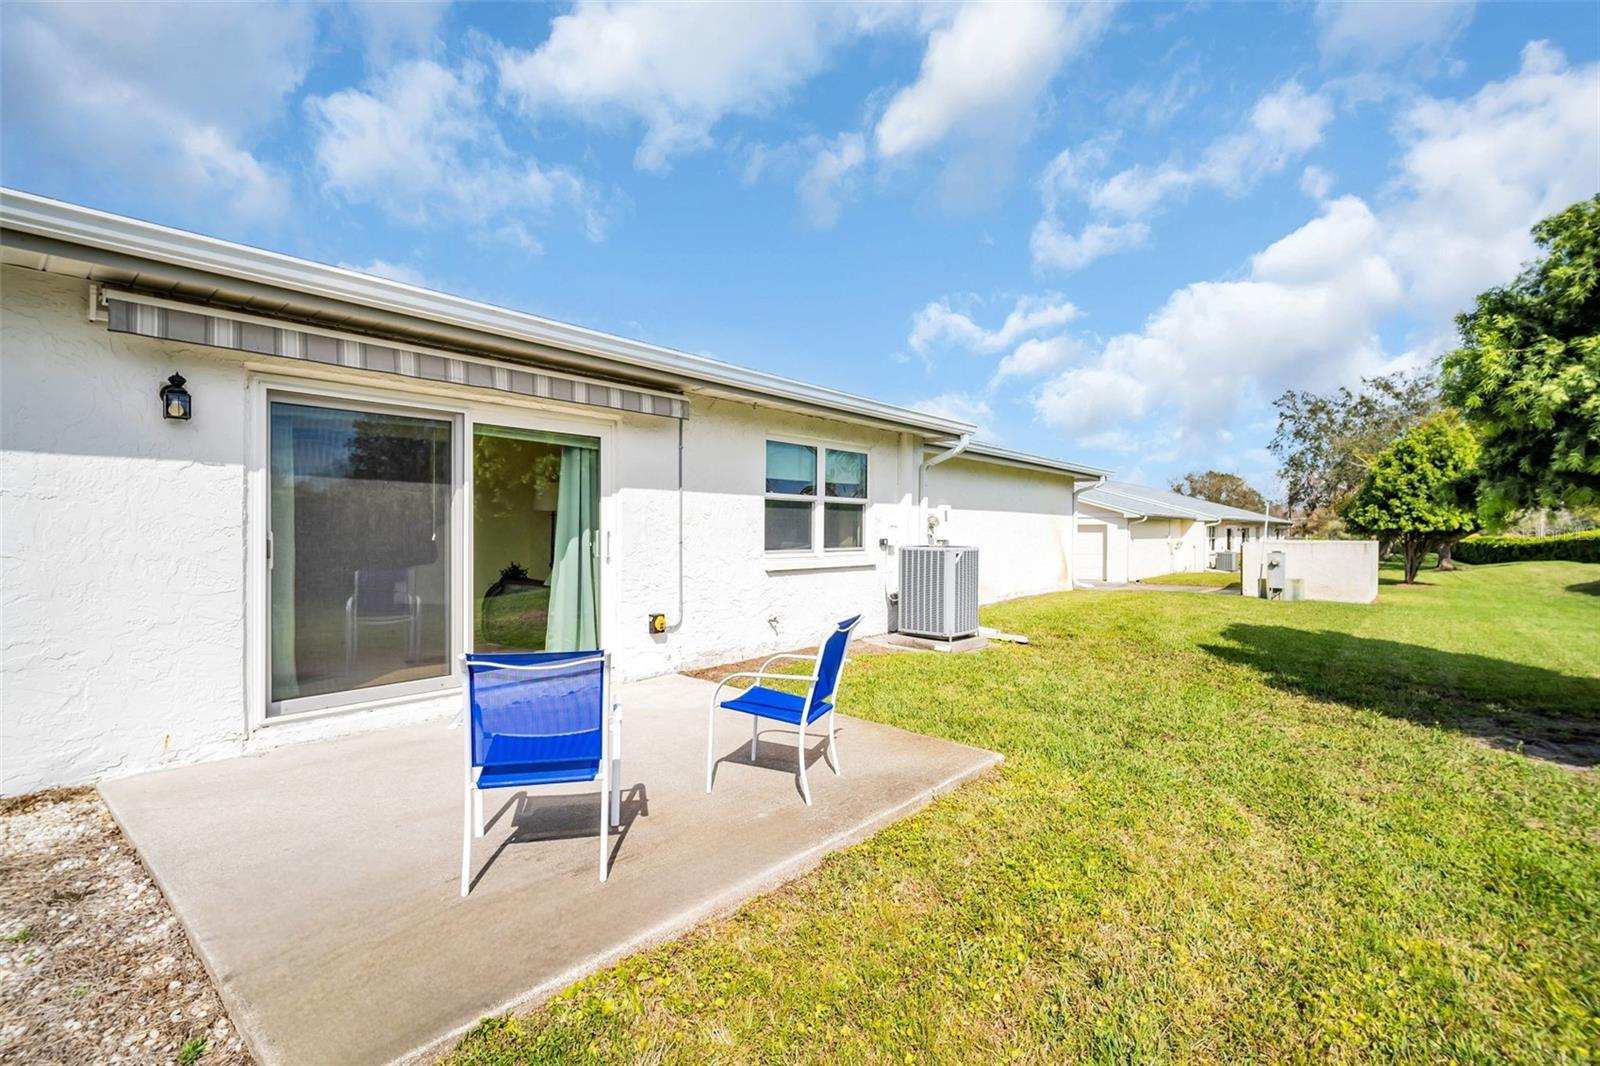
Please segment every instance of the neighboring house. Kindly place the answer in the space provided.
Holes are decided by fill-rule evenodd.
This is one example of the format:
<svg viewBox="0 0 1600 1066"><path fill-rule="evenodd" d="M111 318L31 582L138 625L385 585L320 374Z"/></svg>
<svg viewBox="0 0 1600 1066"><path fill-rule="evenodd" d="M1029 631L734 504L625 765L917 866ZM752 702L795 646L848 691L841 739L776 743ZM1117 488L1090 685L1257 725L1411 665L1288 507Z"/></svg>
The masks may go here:
<svg viewBox="0 0 1600 1066"><path fill-rule="evenodd" d="M1246 539L1258 539L1270 531L1272 539L1282 536L1292 521L1268 516L1149 486L1111 480L1078 493L1078 517L1075 547L1076 581L1128 582L1162 574L1206 569L1213 564L1217 551L1238 550Z"/></svg>
<svg viewBox="0 0 1600 1066"><path fill-rule="evenodd" d="M1074 492L1106 472L972 442L969 424L411 286L7 190L0 197L0 539L4 624L0 663L0 793L8 794L454 713L461 651L605 646L626 679L810 644L837 619L861 612L863 636L887 629L899 546L945 540L979 546L984 600L1072 587Z"/></svg>

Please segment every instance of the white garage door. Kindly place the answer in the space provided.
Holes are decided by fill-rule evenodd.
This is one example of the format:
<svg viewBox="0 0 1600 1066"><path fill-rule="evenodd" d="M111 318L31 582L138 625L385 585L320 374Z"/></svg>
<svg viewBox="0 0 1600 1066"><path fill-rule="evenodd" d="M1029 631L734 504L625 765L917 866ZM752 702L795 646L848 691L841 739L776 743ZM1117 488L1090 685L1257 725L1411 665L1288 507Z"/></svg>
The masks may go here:
<svg viewBox="0 0 1600 1066"><path fill-rule="evenodd" d="M1087 526L1077 529L1074 556L1074 580L1105 581L1107 532L1106 526Z"/></svg>

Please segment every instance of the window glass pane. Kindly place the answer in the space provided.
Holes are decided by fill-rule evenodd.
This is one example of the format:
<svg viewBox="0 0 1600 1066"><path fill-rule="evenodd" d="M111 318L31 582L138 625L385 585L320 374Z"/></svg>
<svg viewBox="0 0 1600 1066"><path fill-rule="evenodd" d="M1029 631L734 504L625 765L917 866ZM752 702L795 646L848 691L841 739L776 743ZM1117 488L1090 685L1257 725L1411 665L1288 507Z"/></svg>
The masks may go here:
<svg viewBox="0 0 1600 1066"><path fill-rule="evenodd" d="M867 454L828 449L826 453L826 495L851 499L865 499L867 495Z"/></svg>
<svg viewBox="0 0 1600 1066"><path fill-rule="evenodd" d="M273 402L270 417L270 524L272 535L270 586L271 701L277 701L446 675L449 671L450 632L451 426L448 421Z"/></svg>
<svg viewBox="0 0 1600 1066"><path fill-rule="evenodd" d="M816 495L816 448L768 440L766 455L766 491L772 493Z"/></svg>
<svg viewBox="0 0 1600 1066"><path fill-rule="evenodd" d="M765 548L769 551L811 549L812 504L798 501L781 501L767 500L765 504Z"/></svg>
<svg viewBox="0 0 1600 1066"><path fill-rule="evenodd" d="M863 516L864 508L860 505L826 503L824 507L824 547L830 549L858 549L864 547L863 532Z"/></svg>

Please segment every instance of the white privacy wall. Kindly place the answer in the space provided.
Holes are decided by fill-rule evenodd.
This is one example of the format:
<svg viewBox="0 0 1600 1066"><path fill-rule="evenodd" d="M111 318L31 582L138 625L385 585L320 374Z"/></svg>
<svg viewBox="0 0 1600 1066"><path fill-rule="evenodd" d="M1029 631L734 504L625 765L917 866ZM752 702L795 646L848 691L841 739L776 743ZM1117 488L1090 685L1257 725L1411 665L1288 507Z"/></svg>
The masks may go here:
<svg viewBox="0 0 1600 1066"><path fill-rule="evenodd" d="M1379 544L1375 541L1331 541L1301 540L1261 541L1253 538L1244 548L1241 573L1245 594L1258 595L1259 581L1264 575L1265 553L1280 550L1285 554L1286 580L1303 580L1304 599L1359 603L1372 603L1378 596Z"/></svg>
<svg viewBox="0 0 1600 1066"><path fill-rule="evenodd" d="M979 594L981 603L1070 588L1073 523L1072 481L1064 475L958 458L931 467L927 473L928 506L944 519L936 529L936 536L954 545L973 545L979 549Z"/></svg>

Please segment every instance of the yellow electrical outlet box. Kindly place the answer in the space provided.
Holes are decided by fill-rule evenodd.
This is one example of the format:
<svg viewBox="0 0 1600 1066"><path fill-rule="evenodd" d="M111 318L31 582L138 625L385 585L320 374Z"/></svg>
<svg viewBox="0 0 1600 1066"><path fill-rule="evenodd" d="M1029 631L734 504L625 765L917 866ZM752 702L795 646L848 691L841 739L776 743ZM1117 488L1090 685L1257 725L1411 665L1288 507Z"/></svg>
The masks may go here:
<svg viewBox="0 0 1600 1066"><path fill-rule="evenodd" d="M662 634L666 632L667 628L667 623L666 616L661 613L653 613L649 615L649 630L651 634Z"/></svg>

